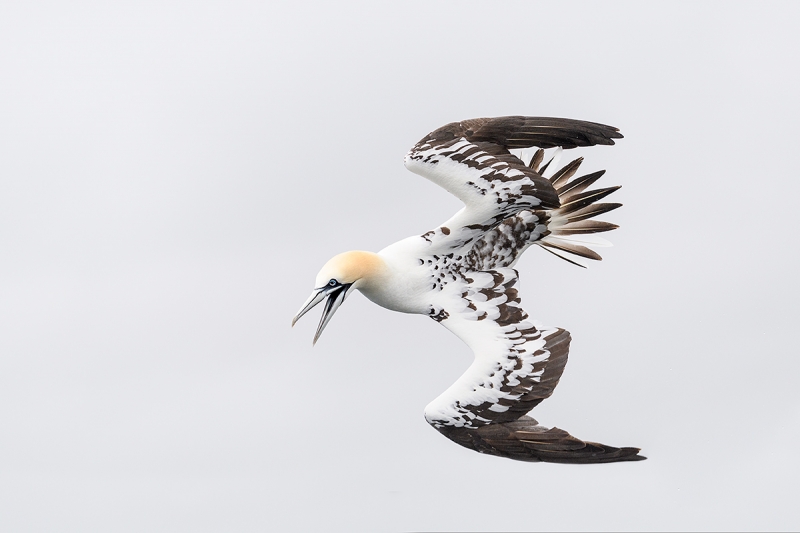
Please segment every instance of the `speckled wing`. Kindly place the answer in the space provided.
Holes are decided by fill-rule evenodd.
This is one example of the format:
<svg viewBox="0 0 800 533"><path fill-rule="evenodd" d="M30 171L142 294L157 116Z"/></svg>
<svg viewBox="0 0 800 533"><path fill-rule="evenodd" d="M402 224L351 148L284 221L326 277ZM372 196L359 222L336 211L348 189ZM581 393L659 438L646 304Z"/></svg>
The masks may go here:
<svg viewBox="0 0 800 533"><path fill-rule="evenodd" d="M462 282L448 283L440 293L442 305L434 318L464 341L474 351L475 360L466 372L448 389L425 408L426 420L436 428L448 427L477 428L488 424L516 420L551 395L560 378L566 363L570 338L569 333L563 329L538 327L528 320L528 315L521 307L516 286L518 281L517 272L509 267L491 271L466 273Z"/></svg>
<svg viewBox="0 0 800 533"><path fill-rule="evenodd" d="M642 460L638 448L620 448L581 440L560 429L541 426L525 414L551 395L561 376L568 357L570 334L565 330L534 325L519 304L516 271L508 267L484 272L471 272L463 275L463 282L448 283L440 293L443 304L432 317L458 336L474 351L475 361L456 382L425 408L425 419L444 436L462 446L479 452L518 460L569 463L597 463Z"/></svg>
<svg viewBox="0 0 800 533"><path fill-rule="evenodd" d="M601 260L601 256L592 248L612 246L610 242L596 235L616 229L617 225L594 218L622 206L618 203L599 203L621 187L616 186L593 189L589 188L604 175L605 171L594 172L573 179L584 158L577 158L553 173L549 180L557 190L561 206L552 210L523 210L505 220L479 237L465 254L461 262L466 270L488 270L504 267L512 267L527 248L534 244L569 262L583 267L582 259ZM531 165L536 171L544 153L541 149L531 160Z"/></svg>
<svg viewBox="0 0 800 533"><path fill-rule="evenodd" d="M595 123L566 119L512 116L508 117L473 119L449 124L432 132L416 144L406 156L405 164L408 169L438 184L463 201L466 207L441 227L423 236L428 240L454 249L467 244L505 219L524 209L554 209L560 206L558 194L551 182L510 153L509 149L537 146L543 148L558 146L569 148L599 144L614 144L613 139L622 137L615 128Z"/></svg>

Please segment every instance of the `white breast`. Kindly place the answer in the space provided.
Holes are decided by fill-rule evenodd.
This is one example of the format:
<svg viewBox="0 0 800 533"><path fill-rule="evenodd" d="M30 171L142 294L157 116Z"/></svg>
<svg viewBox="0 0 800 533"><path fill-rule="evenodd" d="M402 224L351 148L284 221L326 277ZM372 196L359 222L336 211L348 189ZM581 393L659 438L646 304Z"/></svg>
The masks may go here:
<svg viewBox="0 0 800 533"><path fill-rule="evenodd" d="M430 268L421 264L420 259L424 252L425 240L415 236L397 242L378 252L379 256L385 261L387 268L386 273L378 283L372 283L368 286L359 289L369 299L382 307L399 312L417 314L429 314L430 310L432 286Z"/></svg>

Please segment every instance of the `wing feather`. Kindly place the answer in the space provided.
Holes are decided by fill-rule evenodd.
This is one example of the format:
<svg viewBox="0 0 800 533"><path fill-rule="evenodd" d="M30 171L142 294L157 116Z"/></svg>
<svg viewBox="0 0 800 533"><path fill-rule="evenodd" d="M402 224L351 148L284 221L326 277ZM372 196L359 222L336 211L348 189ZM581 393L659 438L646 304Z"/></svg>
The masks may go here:
<svg viewBox="0 0 800 533"><path fill-rule="evenodd" d="M525 414L552 394L560 379L567 361L570 339L569 333L563 329L536 327L527 321L527 315L519 305L516 270L504 268L491 271L468 273L454 298L451 290L447 308L440 313L438 320L470 346L475 354L475 361L457 381L425 409L426 420L444 436L462 446L478 452L522 461L582 464L643 460L638 448L628 447L620 448L578 439L562 429L542 426Z"/></svg>
<svg viewBox="0 0 800 533"><path fill-rule="evenodd" d="M467 138L473 141L486 141L509 148L526 148L535 146L541 148L561 147L566 149L596 145L614 145L614 139L623 138L617 128L597 123L570 119L539 117L509 116L494 118L477 119L462 122L466 127Z"/></svg>
<svg viewBox="0 0 800 533"><path fill-rule="evenodd" d="M538 327L527 320L528 316L520 306L517 288L517 273L512 269L505 268L492 271L469 273L463 284L453 284L444 291L446 318L440 322L470 346L475 354L475 361L457 381L425 409L426 420L435 427L479 427L489 424L516 420L551 395L560 378L567 361L570 338L569 333L563 329Z"/></svg>
<svg viewBox="0 0 800 533"><path fill-rule="evenodd" d="M582 158L577 159L562 169L550 181L542 175L549 164L539 169L544 154L538 150L528 166L508 150L536 146L542 148L559 147L570 148L600 144L612 145L615 139L622 137L616 128L592 122L553 118L512 116L508 117L473 119L449 124L432 132L416 144L406 156L405 163L407 168L443 187L464 202L465 208L443 224L444 231L435 230L426 234L425 239L432 245L454 249L470 243L508 218L522 211L535 209L546 210L558 208L561 204L555 187L568 181L580 165Z"/></svg>

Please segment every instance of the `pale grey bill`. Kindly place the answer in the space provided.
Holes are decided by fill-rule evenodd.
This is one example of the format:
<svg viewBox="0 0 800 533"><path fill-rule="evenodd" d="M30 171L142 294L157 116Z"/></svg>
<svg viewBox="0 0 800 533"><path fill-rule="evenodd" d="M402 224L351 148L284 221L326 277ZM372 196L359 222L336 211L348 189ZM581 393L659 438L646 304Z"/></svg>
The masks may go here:
<svg viewBox="0 0 800 533"><path fill-rule="evenodd" d="M349 285L341 285L333 288L325 287L316 290L303 305L292 321L292 327L304 315L318 304L327 296L328 296L318 327L313 340L314 346L335 312L341 305L346 298L349 287Z"/></svg>

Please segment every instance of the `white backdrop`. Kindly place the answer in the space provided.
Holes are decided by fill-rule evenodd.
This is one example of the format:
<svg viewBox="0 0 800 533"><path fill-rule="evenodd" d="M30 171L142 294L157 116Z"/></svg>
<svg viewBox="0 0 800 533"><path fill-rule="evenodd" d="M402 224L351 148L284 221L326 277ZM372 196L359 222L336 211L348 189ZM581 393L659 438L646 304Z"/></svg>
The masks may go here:
<svg viewBox="0 0 800 533"><path fill-rule="evenodd" d="M0 14L0 530L12 531L798 530L800 403L796 336L798 319L797 166L800 78L800 9L796 3L475 3L77 2L3 2ZM459 208L457 200L402 167L403 154L426 133L452 120L511 114L569 117L617 125L625 136L616 146L582 150L585 170L608 169L600 184L624 186L613 198L626 206L603 218L620 224L602 262L582 271L534 249L519 264L525 307L534 318L573 332L570 363L555 394L533 412L541 423L566 429L580 438L644 449L645 462L583 466L520 463L476 454L447 441L425 423L421 410L464 371L472 356L459 340L427 318L390 313L354 294L311 349L316 312L290 330L291 317L309 293L317 270L332 254L351 249L373 250L436 226Z"/></svg>

